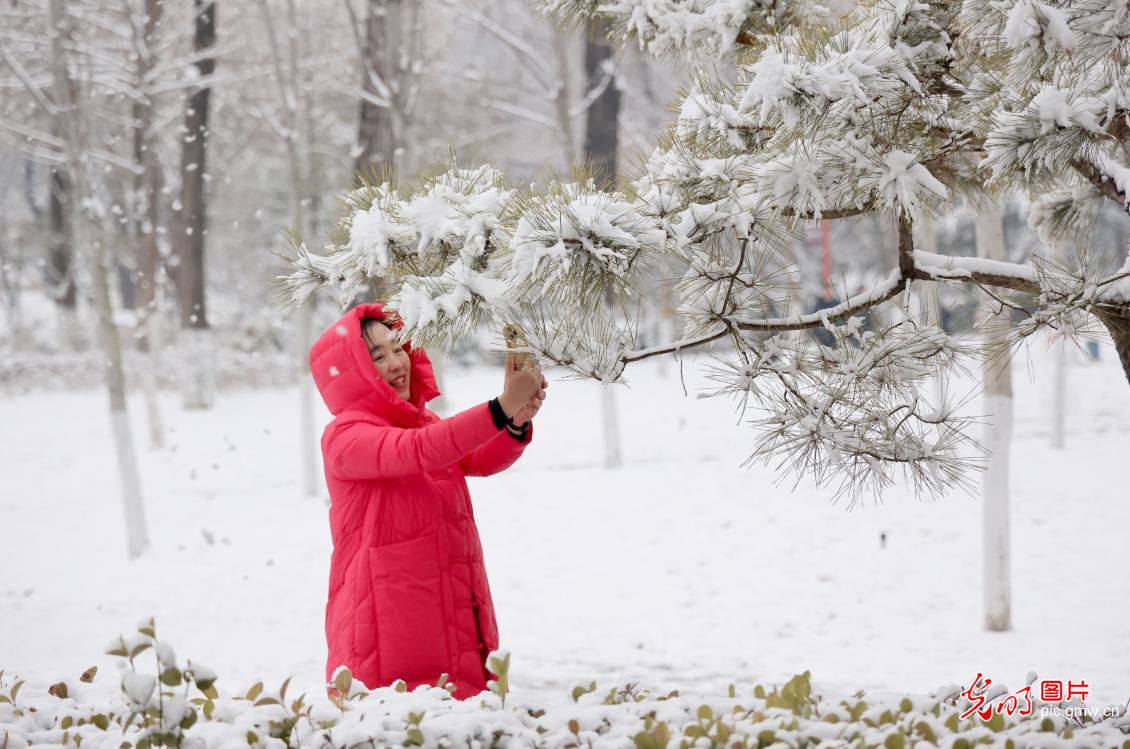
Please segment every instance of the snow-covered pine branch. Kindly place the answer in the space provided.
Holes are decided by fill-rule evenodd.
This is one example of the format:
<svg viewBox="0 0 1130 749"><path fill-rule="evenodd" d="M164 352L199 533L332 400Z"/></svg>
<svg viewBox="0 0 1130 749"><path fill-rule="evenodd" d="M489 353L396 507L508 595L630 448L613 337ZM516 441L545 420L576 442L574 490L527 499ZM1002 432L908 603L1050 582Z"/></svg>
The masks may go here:
<svg viewBox="0 0 1130 749"><path fill-rule="evenodd" d="M720 393L740 393L766 411L754 457L784 457L794 473L831 481L833 469L848 493L885 486L894 466L921 492L936 493L962 482L972 464L963 421L947 403L923 404L917 385L929 372L973 351L930 326L911 322L880 326L869 312L882 305L899 303L910 284L943 282L981 285L999 304L1032 311L1011 340L1048 328L1063 333L1085 329L1080 319L1093 315L1106 325L1130 374L1130 315L1125 274L936 255L913 247L912 226L959 201L996 201L1008 191L1030 190L1030 221L1049 244L1067 235L1084 236L1104 198L1124 205L1130 180L1122 149L1128 135L1125 66L1109 64L1111 53L1124 55L1130 20L1101 0L908 3L885 0L817 13L806 3L551 0L540 5L560 16L611 21L616 35L633 34L654 54L708 53L732 63L734 71L697 73L641 174L622 191L602 190L584 180L551 178L535 190L509 190L491 169L451 174L486 175L448 185L444 176L413 187L368 184L348 196L338 236L317 256L300 247L289 283L296 300L331 281L346 301L376 275L399 279L393 299L417 339L444 346L480 323L515 322L524 327L532 350L582 376L617 382L630 362L712 344L729 347L739 357ZM882 211L899 222L897 261L886 279L817 314L799 307L781 248L802 220L838 218ZM683 337L643 348L636 346L632 294L642 276L673 265ZM827 328L835 346L765 336L809 328Z"/></svg>

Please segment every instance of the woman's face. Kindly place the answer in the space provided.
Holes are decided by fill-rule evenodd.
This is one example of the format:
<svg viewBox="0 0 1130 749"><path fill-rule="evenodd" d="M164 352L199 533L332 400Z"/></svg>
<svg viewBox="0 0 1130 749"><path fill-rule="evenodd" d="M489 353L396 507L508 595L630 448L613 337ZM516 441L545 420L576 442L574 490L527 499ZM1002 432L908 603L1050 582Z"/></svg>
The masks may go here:
<svg viewBox="0 0 1130 749"><path fill-rule="evenodd" d="M410 396L410 381L411 367L409 355L402 347L395 333L381 322L369 319L363 324L362 333L373 364L382 380L390 385L402 399L408 400Z"/></svg>

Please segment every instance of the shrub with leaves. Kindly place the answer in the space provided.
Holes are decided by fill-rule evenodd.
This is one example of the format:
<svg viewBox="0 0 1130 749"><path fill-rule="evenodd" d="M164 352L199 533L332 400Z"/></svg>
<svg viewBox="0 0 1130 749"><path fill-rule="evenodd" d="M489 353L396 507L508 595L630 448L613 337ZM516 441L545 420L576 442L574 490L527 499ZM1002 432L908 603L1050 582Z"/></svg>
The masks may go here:
<svg viewBox="0 0 1130 749"><path fill-rule="evenodd" d="M20 677L0 671L0 748L21 749L40 744L76 748L137 749L164 745L196 749L358 749L362 747L533 747L547 749L613 746L643 749L848 747L862 749L908 749L915 746L967 749L983 744L1001 747L1055 746L1130 749L1130 715L1102 719L1041 716L1041 708L1052 706L1035 700L1031 716L1009 715L997 708L1008 695L1005 689L989 701L990 719L981 719L957 687L942 688L932 695L869 700L862 692L846 696L823 695L806 670L782 685L729 686L726 694L685 694L678 690L658 693L633 682L603 690L595 681L577 685L558 699L540 699L509 691L509 654L499 651L487 657L495 677L489 690L463 700L455 699L442 683L407 692L404 682L369 690L343 668L334 675L334 694L287 696L288 679L276 690L266 690L261 681L232 693L224 692L214 672L190 660L180 667L169 644L158 639L152 619L140 624L136 635L116 638L108 650L123 659L121 674L109 677L90 668L76 679L36 688ZM1082 707L1078 700L1055 707Z"/></svg>

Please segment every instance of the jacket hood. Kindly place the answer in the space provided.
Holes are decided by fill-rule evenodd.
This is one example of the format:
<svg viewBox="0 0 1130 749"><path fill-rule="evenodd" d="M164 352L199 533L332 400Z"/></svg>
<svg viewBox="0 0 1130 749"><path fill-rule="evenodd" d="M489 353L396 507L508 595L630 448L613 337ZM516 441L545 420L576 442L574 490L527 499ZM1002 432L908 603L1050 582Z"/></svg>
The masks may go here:
<svg viewBox="0 0 1130 749"><path fill-rule="evenodd" d="M408 341L401 342L410 359L410 398L403 400L392 387L381 379L373 364L362 336L361 323L368 318L382 320L393 330L403 329L403 322L395 315L386 317L382 303L365 303L352 308L320 335L310 350L309 359L311 372L325 404L335 416L347 410L359 410L378 414L398 426L408 427L417 425L425 403L439 395L431 362L422 349L414 349Z"/></svg>

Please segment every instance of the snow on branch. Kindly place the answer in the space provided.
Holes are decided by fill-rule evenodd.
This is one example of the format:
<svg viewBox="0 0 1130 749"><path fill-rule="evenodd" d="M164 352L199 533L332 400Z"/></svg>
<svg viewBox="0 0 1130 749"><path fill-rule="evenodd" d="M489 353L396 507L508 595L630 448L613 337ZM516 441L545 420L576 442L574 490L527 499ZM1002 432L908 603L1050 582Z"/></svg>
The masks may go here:
<svg viewBox="0 0 1130 749"><path fill-rule="evenodd" d="M825 3L814 0L715 0L711 2L695 0L534 0L544 12L579 26L585 25L595 18L612 24L614 36L622 39L637 38L640 48L656 56L702 58L732 55L744 45L756 44L758 37L771 33L781 33L793 27L827 22L832 16Z"/></svg>
<svg viewBox="0 0 1130 749"><path fill-rule="evenodd" d="M797 480L810 475L818 485L835 484L838 494L878 493L900 474L918 493L937 495L954 486L968 486L969 474L978 465L977 447L966 434L972 418L958 415L954 403L928 403L919 385L973 350L936 327L906 320L887 327L874 327L862 317L850 317L843 326L826 325L833 345L821 347L802 338L789 343L777 334L758 345L739 345L737 358L722 359L708 374L719 386L707 396L740 396L744 411L752 399L763 416L751 422L757 434L750 461L789 467L788 474Z"/></svg>

